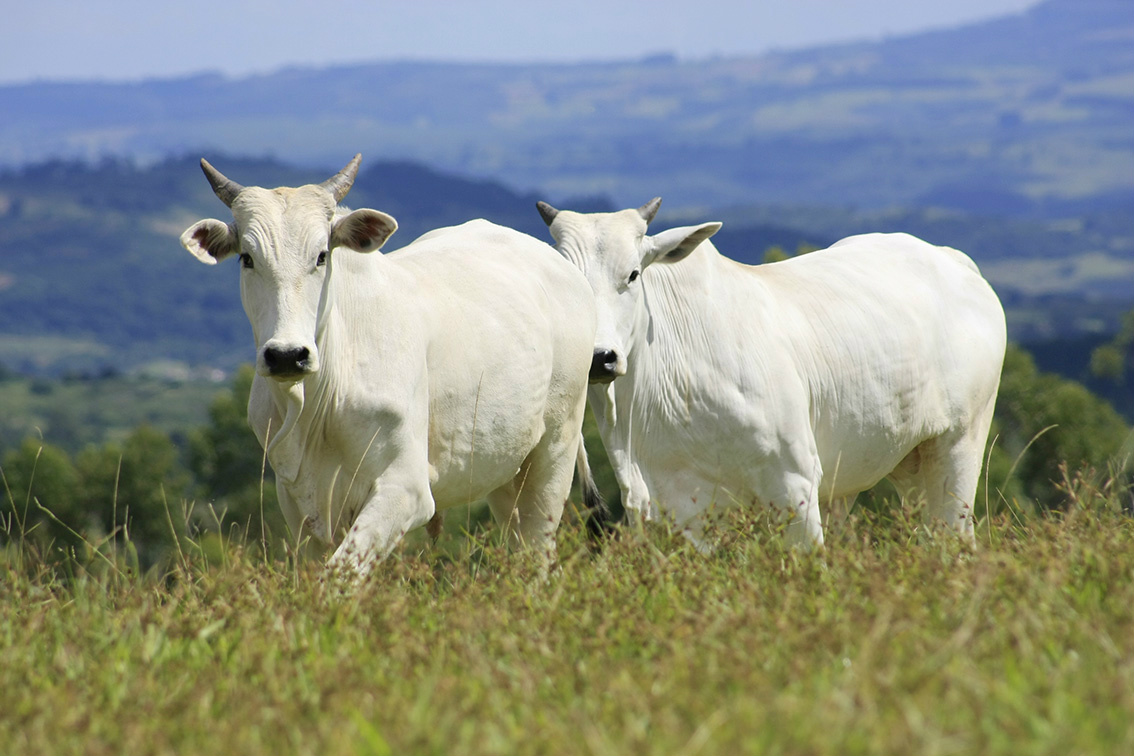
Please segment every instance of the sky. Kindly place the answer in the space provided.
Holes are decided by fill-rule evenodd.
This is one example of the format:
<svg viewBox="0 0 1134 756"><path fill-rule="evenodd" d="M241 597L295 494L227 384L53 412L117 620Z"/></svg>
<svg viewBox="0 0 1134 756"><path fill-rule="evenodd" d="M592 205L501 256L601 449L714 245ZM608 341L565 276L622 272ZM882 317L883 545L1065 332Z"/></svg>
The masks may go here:
<svg viewBox="0 0 1134 756"><path fill-rule="evenodd" d="M479 0L473 3L444 0L183 0L175 4L151 0L24 0L7 4L2 17L5 29L0 46L0 84L43 80L95 80L132 81L216 71L234 77L270 72L286 66L321 67L337 64L410 59L467 62L573 62L639 58L668 52L685 59L746 55L837 42L867 40L968 23L1019 12L1038 0L652 0L643 3L620 0Z"/></svg>

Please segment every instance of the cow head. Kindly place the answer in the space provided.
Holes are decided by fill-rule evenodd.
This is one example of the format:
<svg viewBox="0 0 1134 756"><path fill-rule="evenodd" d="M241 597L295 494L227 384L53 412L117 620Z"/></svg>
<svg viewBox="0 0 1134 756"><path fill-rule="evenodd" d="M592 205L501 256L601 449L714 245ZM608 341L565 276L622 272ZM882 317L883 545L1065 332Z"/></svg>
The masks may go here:
<svg viewBox="0 0 1134 756"><path fill-rule="evenodd" d="M536 204L550 231L559 252L583 271L595 295L598 323L590 377L591 383L607 383L626 373L630 352L637 330L643 327L643 276L649 266L655 263L676 263L686 258L699 244L713 235L721 226L720 222L671 229L652 236L645 234L658 209L662 199L656 198L641 207L612 213L582 213L558 210L543 201Z"/></svg>
<svg viewBox="0 0 1134 756"><path fill-rule="evenodd" d="M321 184L269 190L257 187L244 187L230 180L204 160L200 163L216 195L232 209L233 223L210 219L197 222L181 235L181 244L203 263L211 264L236 255L241 265L241 298L253 328L257 351L257 372L283 382L298 380L320 369L316 333L332 249L343 247L359 252L376 251L397 228L394 218L370 208L348 212L337 207L354 182L362 155L357 155L342 171Z"/></svg>

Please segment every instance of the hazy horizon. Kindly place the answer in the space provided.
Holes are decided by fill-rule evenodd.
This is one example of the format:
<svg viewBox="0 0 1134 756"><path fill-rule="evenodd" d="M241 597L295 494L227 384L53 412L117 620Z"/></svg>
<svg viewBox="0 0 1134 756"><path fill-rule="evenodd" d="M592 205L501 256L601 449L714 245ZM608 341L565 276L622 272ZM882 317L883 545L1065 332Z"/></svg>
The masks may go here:
<svg viewBox="0 0 1134 756"><path fill-rule="evenodd" d="M0 85L48 81L135 81L215 72L236 78L292 67L325 67L400 60L463 63L565 63L635 59L662 53L686 59L739 56L909 34L964 25L1024 11L1038 0L957 0L946 4L887 0L796 0L790 4L746 0L703 0L699 3L659 0L648 5L604 0L579 0L561 8L522 0L488 0L478 3L344 0L330 7L301 0L200 0L191 7L171 7L139 0L114 0L95 4L66 0L42 0L37 3L20 3L6 11L7 38L0 50Z"/></svg>

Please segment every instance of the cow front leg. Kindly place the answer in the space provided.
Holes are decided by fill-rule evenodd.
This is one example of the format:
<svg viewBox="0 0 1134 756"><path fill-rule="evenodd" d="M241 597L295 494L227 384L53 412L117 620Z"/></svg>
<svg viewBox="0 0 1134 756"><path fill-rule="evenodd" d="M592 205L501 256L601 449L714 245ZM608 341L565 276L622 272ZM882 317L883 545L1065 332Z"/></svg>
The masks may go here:
<svg viewBox="0 0 1134 756"><path fill-rule="evenodd" d="M792 548L798 548L806 552L818 547L822 547L824 542L819 503L817 495L813 494L807 499L789 499L791 505L787 514L789 519L784 532L785 543Z"/></svg>
<svg viewBox="0 0 1134 756"><path fill-rule="evenodd" d="M821 514L818 497L818 475L809 476L798 473L788 473L778 480L776 485L765 488L760 500L771 504L782 521L786 520L784 535L786 545L806 551L822 546L824 542Z"/></svg>
<svg viewBox="0 0 1134 756"><path fill-rule="evenodd" d="M369 498L357 516L349 531L328 562L332 569L350 572L362 578L379 562L389 554L406 533L429 522L435 513L435 504L428 486L401 486L379 480L375 485L375 494Z"/></svg>

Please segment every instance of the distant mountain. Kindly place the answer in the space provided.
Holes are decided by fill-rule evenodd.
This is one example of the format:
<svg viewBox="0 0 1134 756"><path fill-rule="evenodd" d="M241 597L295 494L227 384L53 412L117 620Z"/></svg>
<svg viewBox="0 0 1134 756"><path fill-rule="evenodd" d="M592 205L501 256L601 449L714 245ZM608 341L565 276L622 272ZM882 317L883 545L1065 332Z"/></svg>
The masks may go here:
<svg viewBox="0 0 1134 756"><path fill-rule="evenodd" d="M1047 0L1018 15L947 31L756 57L686 61L664 56L635 61L579 65L486 65L391 63L322 69L296 69L236 80L214 75L126 84L44 83L0 87L0 164L15 166L58 156L96 159L111 154L158 161L167 155L206 151L272 156L303 165L331 166L361 150L368 159L409 160L548 192L551 199L607 194L620 205L638 204L660 193L671 207L781 202L873 208L925 205L1022 216L1073 214L1100 207L1134 209L1134 4L1128 0Z"/></svg>

